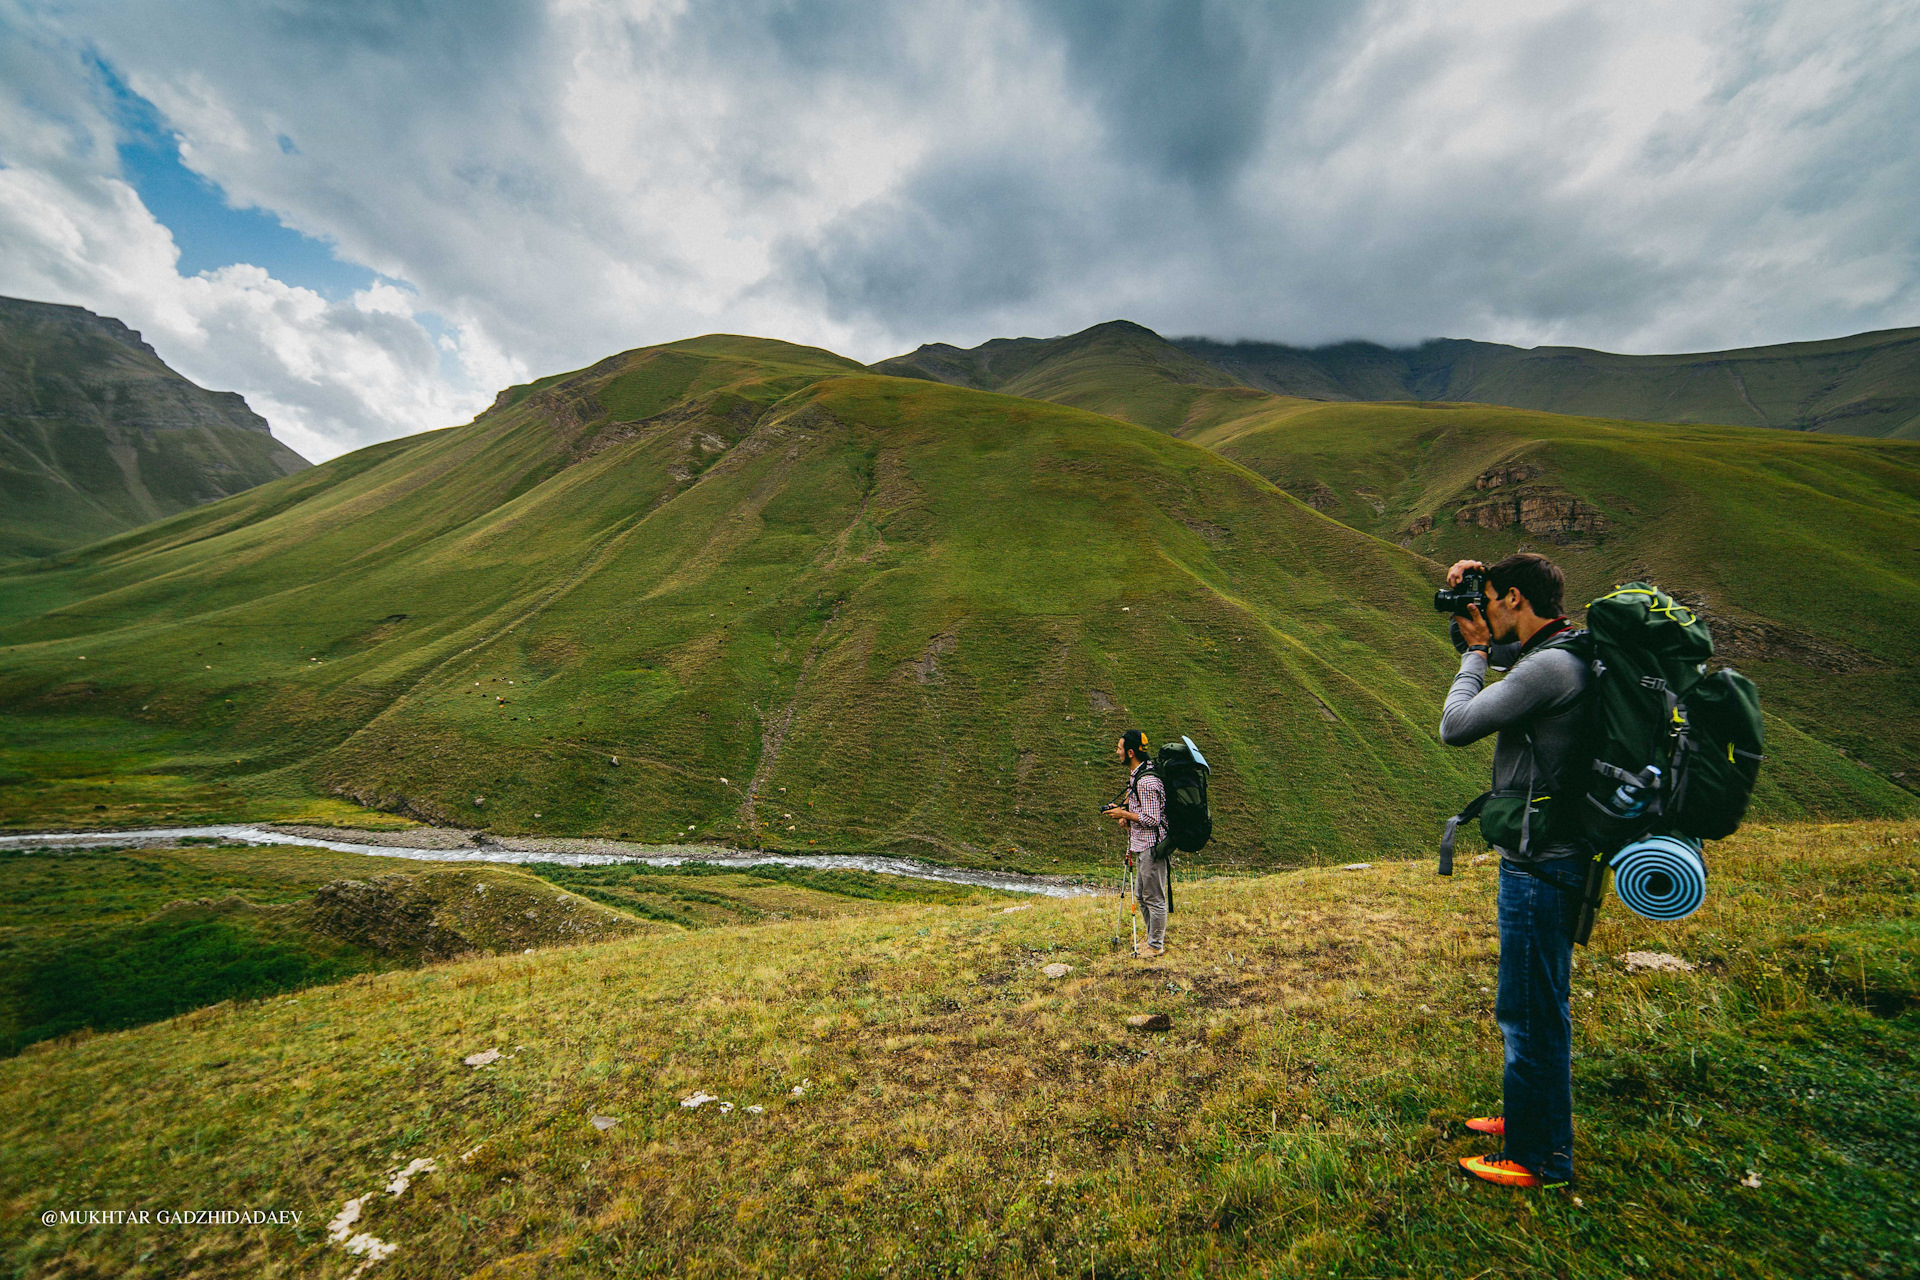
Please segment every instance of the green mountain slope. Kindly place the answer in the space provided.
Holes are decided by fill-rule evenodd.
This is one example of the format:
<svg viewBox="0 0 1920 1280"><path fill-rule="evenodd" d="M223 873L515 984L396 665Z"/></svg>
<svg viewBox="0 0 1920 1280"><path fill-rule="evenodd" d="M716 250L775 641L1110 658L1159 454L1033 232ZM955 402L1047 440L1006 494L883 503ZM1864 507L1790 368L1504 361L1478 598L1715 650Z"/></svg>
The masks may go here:
<svg viewBox="0 0 1920 1280"><path fill-rule="evenodd" d="M1569 572L1569 605L1578 605L1622 579L1651 576L1701 609L1714 628L1718 653L1759 680L1770 707L1907 787L1920 786L1920 444L1718 427L1622 423L1473 405L1274 402L1261 411L1199 431L1192 438L1242 463L1341 521L1445 563L1468 557L1488 560L1523 547L1551 554Z"/></svg>
<svg viewBox="0 0 1920 1280"><path fill-rule="evenodd" d="M73 307L0 298L0 560L39 556L96 540L304 469L308 463L270 435L268 426L237 394L206 391L169 369L149 346L120 322Z"/></svg>
<svg viewBox="0 0 1920 1280"><path fill-rule="evenodd" d="M1215 397L1264 404L1266 397L1231 374L1190 355L1147 328L1127 321L1112 321L1066 337L1050 339L998 339L967 350L936 344L873 365L875 372L925 379L1070 405L1173 433L1187 426L1190 407L1206 392L1215 392Z"/></svg>
<svg viewBox="0 0 1920 1280"><path fill-rule="evenodd" d="M1216 766L1219 859L1257 863L1420 847L1441 815L1478 789L1485 755L1439 747L1435 711L1454 662L1427 602L1437 565L1315 512L1227 457L1161 433L1044 402L868 373L829 353L751 339L712 337L620 355L584 371L513 389L472 425L386 443L0 580L0 708L22 745L1 759L0 822L47 823L48 778L94 771L210 778L236 795L341 795L379 809L499 829L727 840L801 849L875 849L1048 871L1097 857L1116 840L1094 809L1118 789L1111 744L1128 725L1199 738ZM1782 729L1765 803L1778 813L1894 813L1907 795L1812 738Z"/></svg>
<svg viewBox="0 0 1920 1280"><path fill-rule="evenodd" d="M1467 401L1585 416L1677 423L1713 423L1920 440L1920 329L1910 328L1860 334L1831 340L1696 354L1634 356L1569 347L1522 348L1483 342L1442 339L1404 350L1357 342L1307 350L1267 343L1221 343L1199 338L1177 340L1178 349L1245 384L1283 395L1332 400Z"/></svg>
<svg viewBox="0 0 1920 1280"><path fill-rule="evenodd" d="M1920 788L1920 478L1920 445L1817 433L1609 421L1462 403L1353 403L1339 384L1301 375L1291 385L1313 399L1227 385L1182 356L1288 351L1183 341L1178 348L1139 326L1116 322L1064 339L987 344L975 352L1018 351L1027 363L1000 385L1171 431L1241 463L1334 519L1437 560L1496 557L1523 546L1550 553L1569 571L1572 607L1624 579L1650 576L1694 602L1714 624L1722 656L1762 679L1771 706L1908 788ZM1339 350L1347 389L1384 398L1406 394L1401 356L1357 345ZM974 353L947 353L941 366L923 350L886 365L945 374ZM1873 335L1890 363L1920 333ZM1807 346L1834 358L1874 344L1851 339ZM1229 371L1253 379L1261 370L1220 359ZM1452 343L1497 354L1515 349Z"/></svg>

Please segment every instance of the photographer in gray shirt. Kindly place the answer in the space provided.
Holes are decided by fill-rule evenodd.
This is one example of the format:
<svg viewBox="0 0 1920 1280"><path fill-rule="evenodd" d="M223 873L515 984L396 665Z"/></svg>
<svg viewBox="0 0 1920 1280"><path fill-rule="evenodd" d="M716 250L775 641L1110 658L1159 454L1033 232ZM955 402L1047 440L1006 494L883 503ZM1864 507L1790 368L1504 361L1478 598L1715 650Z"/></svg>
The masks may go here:
<svg viewBox="0 0 1920 1280"><path fill-rule="evenodd" d="M1563 573L1543 556L1520 552L1488 568L1475 561L1459 561L1448 571L1448 587L1481 581L1477 603L1455 602L1455 632L1462 663L1447 695L1439 731L1444 744L1460 748L1496 733L1492 790L1467 811L1482 813L1482 832L1501 857L1498 894L1499 963L1495 1015L1506 1041L1502 1116L1471 1118L1468 1128L1502 1138L1505 1150L1493 1156L1461 1158L1465 1171L1500 1186L1565 1186L1572 1174L1570 971L1573 938L1591 854L1570 820L1579 797L1561 792L1583 777L1588 663L1565 642L1575 635L1562 611ZM1505 679L1488 686L1489 669L1509 666Z"/></svg>

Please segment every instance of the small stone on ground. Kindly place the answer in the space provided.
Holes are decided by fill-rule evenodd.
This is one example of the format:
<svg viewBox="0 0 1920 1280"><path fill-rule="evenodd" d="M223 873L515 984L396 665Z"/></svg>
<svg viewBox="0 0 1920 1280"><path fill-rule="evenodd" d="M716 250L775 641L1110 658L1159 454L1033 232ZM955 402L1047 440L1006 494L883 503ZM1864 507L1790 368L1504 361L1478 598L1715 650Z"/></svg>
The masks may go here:
<svg viewBox="0 0 1920 1280"><path fill-rule="evenodd" d="M1062 978L1073 971L1073 966L1063 963L1052 963L1042 969L1043 974L1050 979Z"/></svg>
<svg viewBox="0 0 1920 1280"><path fill-rule="evenodd" d="M501 1059L504 1055L497 1049L492 1049L470 1055L464 1059L465 1065L476 1068L485 1066Z"/></svg>
<svg viewBox="0 0 1920 1280"><path fill-rule="evenodd" d="M614 1117L596 1115L591 1118L590 1123L597 1129L603 1132L609 1130L619 1123L618 1119Z"/></svg>
<svg viewBox="0 0 1920 1280"><path fill-rule="evenodd" d="M1158 1031L1171 1029L1171 1017L1164 1013L1130 1015L1126 1019L1126 1024L1131 1030L1146 1031Z"/></svg>
<svg viewBox="0 0 1920 1280"><path fill-rule="evenodd" d="M1346 864L1341 869L1351 871L1370 869L1374 864L1365 862Z"/></svg>
<svg viewBox="0 0 1920 1280"><path fill-rule="evenodd" d="M1692 972L1696 966L1679 957L1664 953L1643 951L1628 951L1622 958L1629 972L1652 971Z"/></svg>

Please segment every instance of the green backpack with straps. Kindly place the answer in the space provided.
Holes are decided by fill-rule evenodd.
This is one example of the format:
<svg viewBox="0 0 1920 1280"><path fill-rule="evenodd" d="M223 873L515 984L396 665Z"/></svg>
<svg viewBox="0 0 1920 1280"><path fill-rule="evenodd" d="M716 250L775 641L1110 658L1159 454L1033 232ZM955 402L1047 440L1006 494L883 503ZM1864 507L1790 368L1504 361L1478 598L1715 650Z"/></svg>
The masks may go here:
<svg viewBox="0 0 1920 1280"><path fill-rule="evenodd" d="M1441 874L1450 874L1453 837L1458 823L1478 816L1486 843L1525 855L1538 844L1576 838L1604 855L1655 829L1705 840L1731 835L1743 818L1763 755L1763 732L1757 692L1751 681L1733 669L1705 672L1714 649L1708 628L1693 611L1650 584L1633 582L1615 588L1587 605L1587 628L1554 638L1542 648L1568 648L1588 664L1593 677L1582 697L1586 707L1586 775L1556 780L1557 795L1536 795L1538 784L1512 796L1487 792L1446 824L1441 847Z"/></svg>

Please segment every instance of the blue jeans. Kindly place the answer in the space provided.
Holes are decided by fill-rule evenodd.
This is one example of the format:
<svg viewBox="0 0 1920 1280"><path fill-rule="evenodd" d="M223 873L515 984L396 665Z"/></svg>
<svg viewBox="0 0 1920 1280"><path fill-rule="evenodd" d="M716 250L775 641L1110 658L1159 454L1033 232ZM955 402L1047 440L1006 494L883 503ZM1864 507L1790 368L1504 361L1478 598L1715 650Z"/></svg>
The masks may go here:
<svg viewBox="0 0 1920 1280"><path fill-rule="evenodd" d="M1547 1182L1571 1177L1573 1144L1569 986L1573 939L1584 887L1586 859L1571 857L1530 864L1526 872L1502 861L1498 895L1499 965L1495 1015L1505 1040L1504 1101L1505 1155Z"/></svg>

